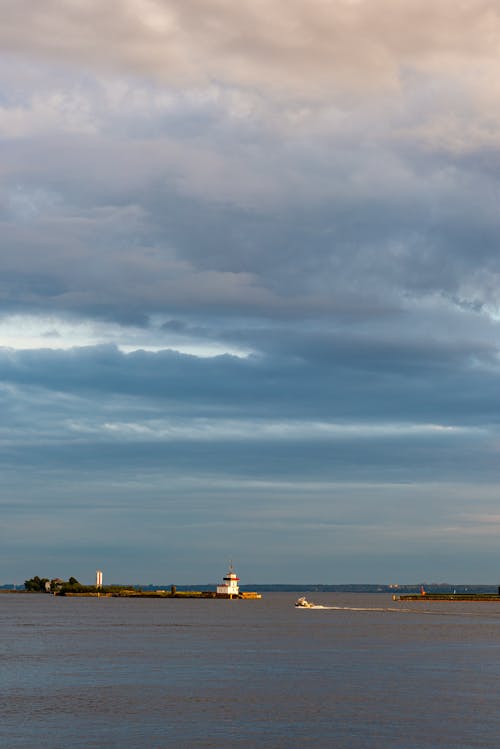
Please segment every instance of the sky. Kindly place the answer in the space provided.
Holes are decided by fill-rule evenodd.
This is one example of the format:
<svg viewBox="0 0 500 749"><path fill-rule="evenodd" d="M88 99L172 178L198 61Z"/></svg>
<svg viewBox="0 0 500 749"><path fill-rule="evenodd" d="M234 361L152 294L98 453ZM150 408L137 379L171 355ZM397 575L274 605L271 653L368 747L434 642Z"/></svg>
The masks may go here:
<svg viewBox="0 0 500 749"><path fill-rule="evenodd" d="M500 23L500 6L491 0L238 0L0 0L0 583L21 582L35 574L92 582L99 567L106 583L217 584L232 559L242 582L397 583L428 581L498 584L500 577Z"/></svg>

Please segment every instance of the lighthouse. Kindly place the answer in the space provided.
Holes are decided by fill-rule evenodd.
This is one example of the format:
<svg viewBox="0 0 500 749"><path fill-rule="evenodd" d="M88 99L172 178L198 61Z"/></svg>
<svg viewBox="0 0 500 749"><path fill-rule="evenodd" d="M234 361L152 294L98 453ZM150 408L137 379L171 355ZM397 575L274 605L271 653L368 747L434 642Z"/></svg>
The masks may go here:
<svg viewBox="0 0 500 749"><path fill-rule="evenodd" d="M239 584L238 586L239 579L234 571L233 565L231 561L228 573L226 575L223 579L223 583L217 586L216 593L217 597L232 598L238 598L239 594Z"/></svg>

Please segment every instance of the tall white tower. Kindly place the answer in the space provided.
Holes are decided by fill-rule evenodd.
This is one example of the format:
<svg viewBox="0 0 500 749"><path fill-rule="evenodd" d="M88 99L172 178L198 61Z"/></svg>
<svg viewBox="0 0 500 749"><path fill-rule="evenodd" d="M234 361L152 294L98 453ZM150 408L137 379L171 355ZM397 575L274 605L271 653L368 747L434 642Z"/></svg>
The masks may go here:
<svg viewBox="0 0 500 749"><path fill-rule="evenodd" d="M96 573L96 588L101 588L102 586L102 578L103 574L101 570L97 570Z"/></svg>

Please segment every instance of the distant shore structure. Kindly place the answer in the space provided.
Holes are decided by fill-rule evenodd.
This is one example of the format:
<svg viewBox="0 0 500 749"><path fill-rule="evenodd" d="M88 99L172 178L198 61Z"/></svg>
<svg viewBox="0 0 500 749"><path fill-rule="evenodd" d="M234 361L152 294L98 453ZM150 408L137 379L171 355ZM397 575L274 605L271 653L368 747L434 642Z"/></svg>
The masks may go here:
<svg viewBox="0 0 500 749"><path fill-rule="evenodd" d="M232 561L231 561L228 572L223 579L223 583L217 586L216 591L217 597L232 598L239 598L239 578L236 574L233 567Z"/></svg>
<svg viewBox="0 0 500 749"><path fill-rule="evenodd" d="M101 570L97 570L96 573L96 588L102 588L103 574Z"/></svg>
<svg viewBox="0 0 500 749"><path fill-rule="evenodd" d="M403 594L398 596L393 593L392 600L397 601L427 601L425 602L440 601L471 602L500 602L500 589L498 593L429 593L425 590L423 593Z"/></svg>

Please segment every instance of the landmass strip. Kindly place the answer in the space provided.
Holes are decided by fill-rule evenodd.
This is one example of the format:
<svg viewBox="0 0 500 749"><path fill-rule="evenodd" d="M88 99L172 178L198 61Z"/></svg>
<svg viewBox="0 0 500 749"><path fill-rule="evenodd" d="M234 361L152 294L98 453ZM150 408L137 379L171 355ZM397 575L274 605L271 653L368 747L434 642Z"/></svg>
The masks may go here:
<svg viewBox="0 0 500 749"><path fill-rule="evenodd" d="M52 594L58 596L97 597L107 597L190 598L245 599L261 599L261 593L254 591L244 591L240 590L238 578L231 563L228 573L224 577L221 584L216 586L216 590L178 590L175 585L171 585L169 589L156 588L152 589L144 589L140 586L129 586L115 585L105 586L101 583L103 578L101 569L96 571L96 584L92 586L82 585L75 577L70 577L68 581L57 578L50 579L37 576L25 581L23 591L4 589L4 592L24 592Z"/></svg>

